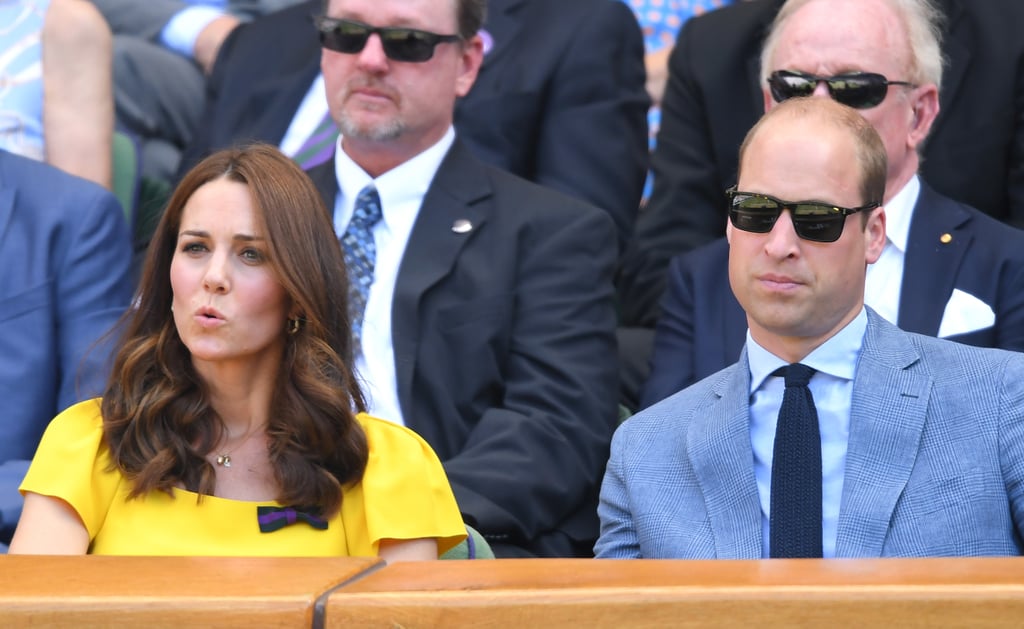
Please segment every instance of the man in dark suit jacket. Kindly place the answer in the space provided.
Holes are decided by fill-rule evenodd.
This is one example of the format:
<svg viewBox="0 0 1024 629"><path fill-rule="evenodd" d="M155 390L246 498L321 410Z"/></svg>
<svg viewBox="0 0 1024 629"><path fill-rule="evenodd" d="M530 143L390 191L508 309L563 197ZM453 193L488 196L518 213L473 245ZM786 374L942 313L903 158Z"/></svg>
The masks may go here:
<svg viewBox="0 0 1024 629"><path fill-rule="evenodd" d="M48 422L59 412L77 401L101 394L107 377L109 346L96 343L111 328L129 304L132 288L130 269L132 254L129 230L118 200L99 186L42 163L0 150L0 262L5 272L0 284L0 399L6 405L0 431L0 548L13 532L23 502L17 489Z"/></svg>
<svg viewBox="0 0 1024 629"><path fill-rule="evenodd" d="M882 269L877 264L870 269L866 301L905 330L952 339L974 345L1024 351L1024 232L999 222L973 208L939 194L923 181L905 221L891 220L900 214L891 211L889 252L902 249L903 264ZM646 407L735 361L744 342L745 316L726 285L727 246L723 239L672 260L651 360L651 370L640 404ZM886 205L898 198L904 207L910 200L904 191L914 184L919 157L913 148L926 134L935 114L923 106L915 111L917 123L898 127L904 131L890 135ZM862 46L879 46L871 34L836 39L845 50L826 54L824 59L811 61L829 67L864 69L876 60L855 57ZM883 103L860 111L877 127L890 130L904 118L903 109ZM798 19L815 27L816 18L799 9L780 32L777 51L797 40ZM894 57L912 59L913 51L904 40L889 47ZM901 280L881 285L874 274L897 273ZM892 233L900 223L907 224L905 245L897 245L903 238ZM901 97L890 86L887 100ZM769 70L782 68L774 60ZM911 70L888 70L890 75Z"/></svg>
<svg viewBox="0 0 1024 629"><path fill-rule="evenodd" d="M462 140L485 161L527 179L587 201L608 211L615 221L621 248L631 234L647 167L646 113L649 101L645 91L642 34L630 9L618 0L489 0L484 34L488 41L482 68L472 91L455 106L455 125ZM253 139L280 144L319 71L319 44L310 17L321 12L322 1L311 0L239 27L225 42L208 85L208 100L203 122L183 160L181 173L210 151L241 140Z"/></svg>
<svg viewBox="0 0 1024 629"><path fill-rule="evenodd" d="M533 555L560 556L588 553L597 533L596 492L617 414L612 275L615 257L614 227L605 212L482 163L454 133L451 120L455 99L470 88L482 58L483 42L472 23L457 25L448 0L409 3L405 0L332 0L326 15L384 27L400 25L443 34L459 32L461 41L437 44L431 58L420 63L389 60L378 36L370 36L359 53L323 52L323 70L329 108L343 135L334 159L309 171L333 213L338 234L350 233L356 198L366 182L378 191L383 217L372 230L376 253L356 362L369 394L370 410L402 422L422 435L441 457L465 519L485 535L499 556ZM460 6L481 0L460 0Z"/></svg>
<svg viewBox="0 0 1024 629"><path fill-rule="evenodd" d="M659 314L658 303L664 288L669 258L723 236L726 222L724 190L735 182L737 152L741 139L764 110L759 69L761 44L782 0L751 0L713 11L685 23L669 62L669 79L664 98L661 126L652 163L655 184L650 202L638 217L635 237L627 249L618 278L623 320L631 326L653 327ZM938 191L1004 221L1024 228L1024 39L1018 35L1024 26L1024 3L999 0L936 0L946 15L943 50L948 61L942 82L941 113L922 152L921 176Z"/></svg>

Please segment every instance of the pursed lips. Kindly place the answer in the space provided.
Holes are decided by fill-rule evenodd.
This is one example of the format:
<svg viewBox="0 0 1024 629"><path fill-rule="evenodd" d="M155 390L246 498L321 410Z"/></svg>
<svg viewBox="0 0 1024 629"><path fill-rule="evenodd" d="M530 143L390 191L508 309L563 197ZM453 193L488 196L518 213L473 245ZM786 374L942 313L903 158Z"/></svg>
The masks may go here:
<svg viewBox="0 0 1024 629"><path fill-rule="evenodd" d="M199 308L195 313L194 318L201 326L210 327L221 324L226 322L224 315L214 308L208 306Z"/></svg>

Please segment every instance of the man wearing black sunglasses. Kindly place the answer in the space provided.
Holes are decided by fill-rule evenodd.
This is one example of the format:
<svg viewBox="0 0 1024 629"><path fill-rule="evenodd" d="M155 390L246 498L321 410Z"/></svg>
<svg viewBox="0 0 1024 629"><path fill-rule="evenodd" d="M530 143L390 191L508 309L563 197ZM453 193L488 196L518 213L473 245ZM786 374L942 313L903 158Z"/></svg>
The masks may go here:
<svg viewBox="0 0 1024 629"><path fill-rule="evenodd" d="M590 553L597 532L596 495L610 436L617 419L612 272L616 255L614 224L605 212L482 163L459 138L453 127L455 100L470 91L480 67L484 44L479 33L484 7L480 0L331 0L317 26L323 48L321 63L328 106L342 136L332 159L308 171L332 211L349 267L362 312L351 313L359 330L355 361L372 414L404 424L424 436L442 460L465 519L488 539L497 556L565 556Z"/></svg>
<svg viewBox="0 0 1024 629"><path fill-rule="evenodd" d="M625 254L617 283L621 296L623 320L629 325L653 328L660 312L659 302L669 277L669 259L723 236L726 219L724 190L735 184L737 149L745 133L763 112L764 99L760 60L764 39L783 0L748 0L693 18L684 25L670 61L657 149L651 157L655 183L650 201L638 217L634 238ZM1000 0L934 0L944 15L942 51L946 61L940 91L941 110L924 144L920 146L922 179L942 194L972 206L1004 222L1024 227L1024 37L1024 2ZM810 75L841 75L853 70L880 74L879 69L858 64L831 69L775 67L771 70L798 70ZM842 22L838 19L822 26L823 34L835 33ZM912 81L909 75L883 74L887 80ZM889 86L887 93L906 93L910 87ZM875 29L871 22L857 22L864 31ZM862 61L855 51L849 51L854 61Z"/></svg>
<svg viewBox="0 0 1024 629"><path fill-rule="evenodd" d="M1024 532L1024 353L972 347L898 329L865 304L866 267L876 263L886 245L886 211L877 206L885 191L887 152L878 133L856 111L828 99L790 99L768 112L741 145L737 190L730 192L728 281L747 314L749 331L737 362L630 418L616 431L601 492L598 557L719 559L1021 555Z"/></svg>
<svg viewBox="0 0 1024 629"><path fill-rule="evenodd" d="M764 47L762 76L766 79L762 97L765 109L804 94L848 104L875 126L885 143L889 162L884 201L889 219L888 242L880 261L869 269L866 300L882 316L906 330L958 340L972 345L1024 350L1024 233L941 195L918 176L919 150L934 122L938 108L937 85L943 82L937 35L937 16L930 6L918 0L805 0L785 4ZM727 255L727 246L721 240L671 261L648 376L640 404L648 405L732 362L744 342L745 317L731 293L722 286L722 266Z"/></svg>
<svg viewBox="0 0 1024 629"><path fill-rule="evenodd" d="M487 0L487 18L484 25L485 57L473 89L455 104L455 126L463 141L486 162L604 209L616 220L620 253L633 229L648 161L646 118L649 101L645 88L643 36L630 8L620 0ZM321 33L309 16L322 13L322 0L307 0L299 5L242 25L225 42L208 85L207 105L193 141L184 153L179 176L211 151L248 138L276 144L287 154L297 156L326 112L320 73ZM317 159L299 160L310 167Z"/></svg>

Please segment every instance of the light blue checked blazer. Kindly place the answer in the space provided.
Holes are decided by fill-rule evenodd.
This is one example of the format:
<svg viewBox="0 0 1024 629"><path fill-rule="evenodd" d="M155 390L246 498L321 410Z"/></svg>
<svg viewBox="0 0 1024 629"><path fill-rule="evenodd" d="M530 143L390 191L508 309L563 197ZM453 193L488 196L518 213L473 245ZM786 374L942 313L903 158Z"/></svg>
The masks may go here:
<svg viewBox="0 0 1024 629"><path fill-rule="evenodd" d="M1024 530L1024 353L978 348L901 331L868 309L868 326L853 388L850 434L836 545L836 557L1021 555ZM753 468L748 415L749 373L745 349L738 362L630 418L616 431L601 492L601 535L594 552L606 558L759 558L761 554L761 514Z"/></svg>

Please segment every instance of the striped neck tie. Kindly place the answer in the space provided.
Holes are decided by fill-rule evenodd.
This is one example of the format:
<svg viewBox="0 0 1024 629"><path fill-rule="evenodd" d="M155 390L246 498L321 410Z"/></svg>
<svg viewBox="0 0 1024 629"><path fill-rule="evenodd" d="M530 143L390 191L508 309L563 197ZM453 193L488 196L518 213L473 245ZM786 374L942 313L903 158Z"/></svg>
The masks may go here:
<svg viewBox="0 0 1024 629"><path fill-rule="evenodd" d="M373 282L376 256L376 248L372 228L383 218L379 196L373 184L368 184L357 196L352 217L341 239L342 246L349 279L349 310L354 340L354 354L358 355L361 350L361 335L364 313L370 288Z"/></svg>
<svg viewBox="0 0 1024 629"><path fill-rule="evenodd" d="M293 159L304 171L329 160L333 154L339 132L332 118L328 112L312 133L294 155Z"/></svg>
<svg viewBox="0 0 1024 629"><path fill-rule="evenodd" d="M779 414L774 443L770 498L770 557L801 558L822 557L822 470L821 447L818 418L812 394L807 384L816 370L803 364L795 363L775 371L772 375L785 377L785 390Z"/></svg>

